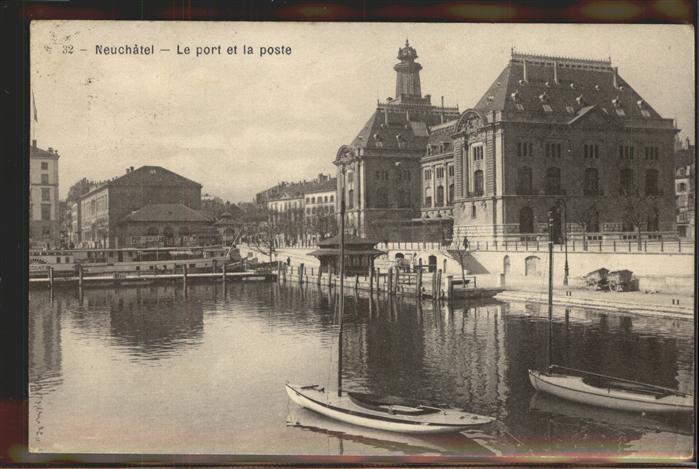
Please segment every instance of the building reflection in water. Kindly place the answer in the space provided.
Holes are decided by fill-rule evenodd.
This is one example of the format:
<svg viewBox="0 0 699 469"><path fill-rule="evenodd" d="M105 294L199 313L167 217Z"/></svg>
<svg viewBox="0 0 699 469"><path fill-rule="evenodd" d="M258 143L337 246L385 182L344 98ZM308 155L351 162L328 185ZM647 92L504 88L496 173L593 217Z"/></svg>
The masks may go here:
<svg viewBox="0 0 699 469"><path fill-rule="evenodd" d="M139 288L104 289L85 290L82 309L85 315L81 318L83 326L91 328L108 328L110 338L115 345L125 348L133 358L159 359L181 351L180 349L196 346L201 342L203 334L203 313L202 295L189 295L185 297L181 289L170 286L150 286Z"/></svg>

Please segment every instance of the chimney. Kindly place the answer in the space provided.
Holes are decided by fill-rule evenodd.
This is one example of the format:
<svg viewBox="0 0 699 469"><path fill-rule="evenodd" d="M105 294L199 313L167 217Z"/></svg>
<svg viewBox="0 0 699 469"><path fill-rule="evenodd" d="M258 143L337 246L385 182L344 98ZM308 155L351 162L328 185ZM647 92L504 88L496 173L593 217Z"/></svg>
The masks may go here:
<svg viewBox="0 0 699 469"><path fill-rule="evenodd" d="M441 96L441 110L440 119L441 123L444 123L444 96Z"/></svg>
<svg viewBox="0 0 699 469"><path fill-rule="evenodd" d="M524 82L528 82L527 74L526 59L523 58L523 80Z"/></svg>
<svg viewBox="0 0 699 469"><path fill-rule="evenodd" d="M34 139L32 141L32 147L35 148L37 147L37 141L38 140Z"/></svg>
<svg viewBox="0 0 699 469"><path fill-rule="evenodd" d="M134 171L134 166L130 166L130 171Z"/></svg>
<svg viewBox="0 0 699 469"><path fill-rule="evenodd" d="M388 110L386 109L384 109L384 122L385 126L388 126Z"/></svg>
<svg viewBox="0 0 699 469"><path fill-rule="evenodd" d="M53 149L52 147L48 147L48 152L51 154L53 154Z"/></svg>
<svg viewBox="0 0 699 469"><path fill-rule="evenodd" d="M554 82L555 84L559 84L557 70L557 61L554 61L553 71L554 75Z"/></svg>
<svg viewBox="0 0 699 469"><path fill-rule="evenodd" d="M613 86L615 89L619 89L618 82L618 67L614 67L613 70Z"/></svg>

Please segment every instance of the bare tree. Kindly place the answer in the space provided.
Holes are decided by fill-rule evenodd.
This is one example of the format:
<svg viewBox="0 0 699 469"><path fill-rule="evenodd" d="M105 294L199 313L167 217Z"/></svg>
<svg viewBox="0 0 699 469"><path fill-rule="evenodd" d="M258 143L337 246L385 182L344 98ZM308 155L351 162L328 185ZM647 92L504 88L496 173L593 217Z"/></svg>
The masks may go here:
<svg viewBox="0 0 699 469"><path fill-rule="evenodd" d="M273 224L269 222L262 222L254 228L254 230L249 237L250 245L253 250L261 254L269 257L269 263L273 262L273 257L276 253L276 246L277 242L276 240L278 233Z"/></svg>
<svg viewBox="0 0 699 469"><path fill-rule="evenodd" d="M587 250L587 234L592 226L597 226L599 222L599 212L595 204L594 204L586 208L579 208L571 213L567 213L566 216L571 222L576 224L581 227L582 231L583 244L583 248Z"/></svg>
<svg viewBox="0 0 699 469"><path fill-rule="evenodd" d="M652 217L657 216L656 209L656 197L651 195L647 196L642 196L638 194L629 194L620 196L619 201L623 211L622 219L626 225L634 228L637 235L637 246L640 251L642 248L642 229L644 225L647 228Z"/></svg>

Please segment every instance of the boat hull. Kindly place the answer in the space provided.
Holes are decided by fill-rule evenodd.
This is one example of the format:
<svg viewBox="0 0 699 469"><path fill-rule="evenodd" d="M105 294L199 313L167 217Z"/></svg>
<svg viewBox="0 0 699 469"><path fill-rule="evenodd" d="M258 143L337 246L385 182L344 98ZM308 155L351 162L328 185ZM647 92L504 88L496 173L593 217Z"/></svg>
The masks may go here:
<svg viewBox="0 0 699 469"><path fill-rule="evenodd" d="M288 395L291 400L300 406L318 413L327 417L351 424L385 431L416 434L430 434L456 432L466 429L475 425L482 425L492 422L493 418L458 411L459 415L463 415L462 423L441 414L432 418L404 417L386 414L381 415L377 412L372 412L353 404L346 395L342 396L316 388L310 388L287 384L286 389Z"/></svg>
<svg viewBox="0 0 699 469"><path fill-rule="evenodd" d="M692 412L694 408L693 396L668 395L663 397L656 397L652 395L615 389L592 386L584 383L582 377L555 373L544 373L529 369L529 376L532 386L538 391L571 401L589 405L624 411L639 412L665 413Z"/></svg>

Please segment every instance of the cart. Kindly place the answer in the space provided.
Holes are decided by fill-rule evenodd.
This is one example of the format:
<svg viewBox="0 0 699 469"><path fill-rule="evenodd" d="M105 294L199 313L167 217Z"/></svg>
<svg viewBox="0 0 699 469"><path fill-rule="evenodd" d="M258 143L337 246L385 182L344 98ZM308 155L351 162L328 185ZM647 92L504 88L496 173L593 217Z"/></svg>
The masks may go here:
<svg viewBox="0 0 699 469"><path fill-rule="evenodd" d="M621 292L630 290L633 272L628 270L621 270L617 271L613 271L608 273L607 277L609 290L612 291Z"/></svg>
<svg viewBox="0 0 699 469"><path fill-rule="evenodd" d="M608 276L609 270L605 268L600 268L585 275L583 278L587 287L591 289L596 290L606 289L608 286Z"/></svg>

